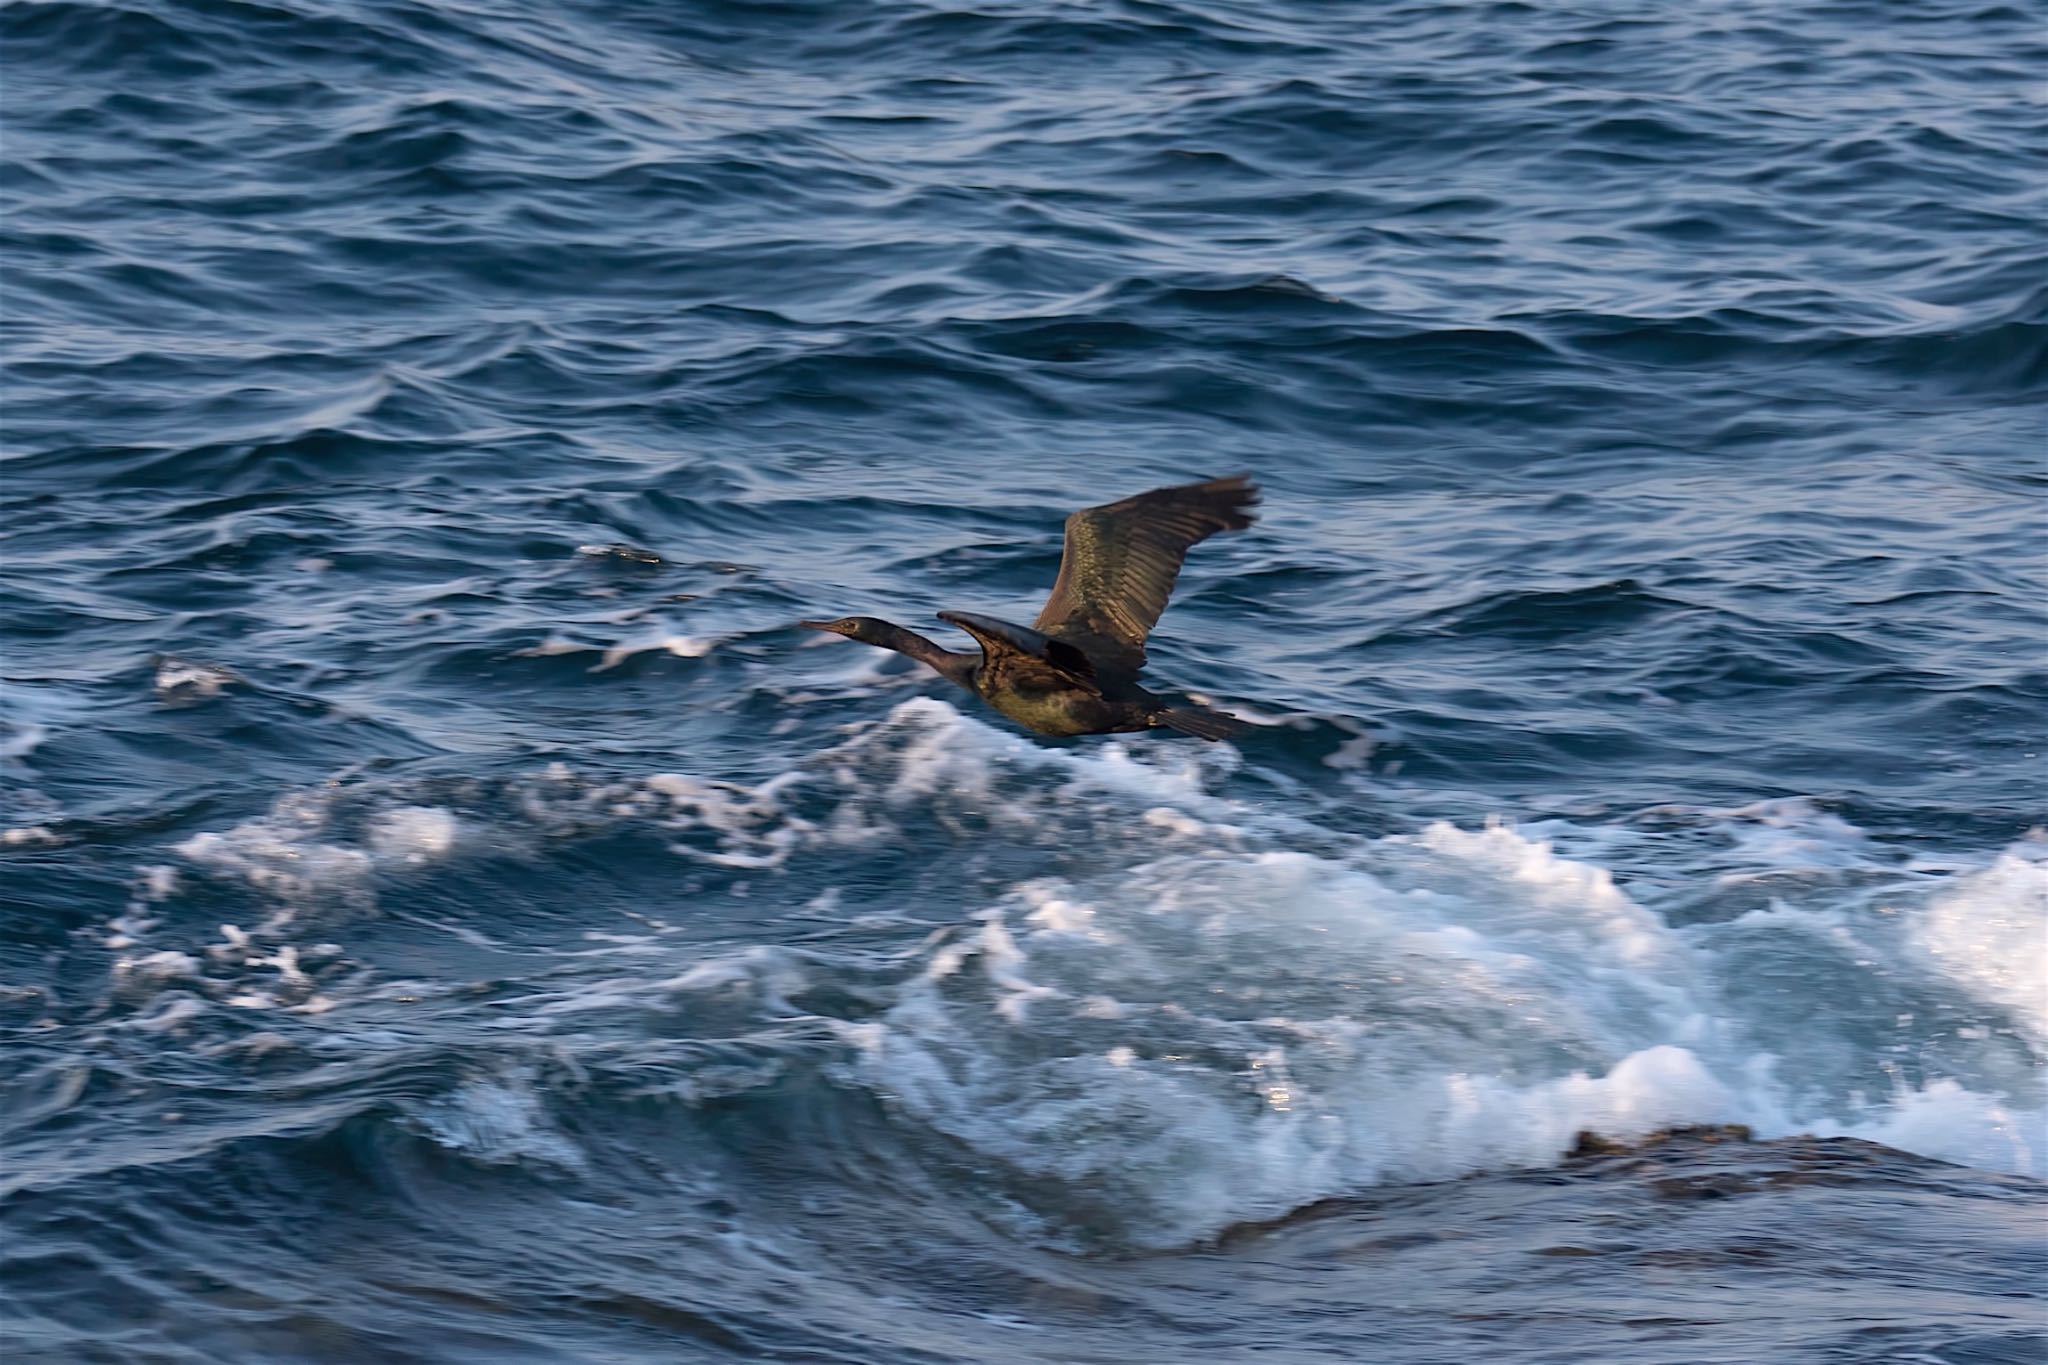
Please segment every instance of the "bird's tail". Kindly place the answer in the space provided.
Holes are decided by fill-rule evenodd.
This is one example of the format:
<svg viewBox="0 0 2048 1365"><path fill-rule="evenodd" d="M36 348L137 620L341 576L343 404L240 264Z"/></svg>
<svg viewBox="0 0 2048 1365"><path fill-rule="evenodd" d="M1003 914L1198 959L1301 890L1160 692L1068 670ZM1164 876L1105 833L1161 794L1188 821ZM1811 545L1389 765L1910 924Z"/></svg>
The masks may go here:
<svg viewBox="0 0 2048 1365"><path fill-rule="evenodd" d="M1223 713L1197 707L1164 708L1152 716L1154 726L1161 726L1212 742L1232 737L1246 728L1245 723Z"/></svg>

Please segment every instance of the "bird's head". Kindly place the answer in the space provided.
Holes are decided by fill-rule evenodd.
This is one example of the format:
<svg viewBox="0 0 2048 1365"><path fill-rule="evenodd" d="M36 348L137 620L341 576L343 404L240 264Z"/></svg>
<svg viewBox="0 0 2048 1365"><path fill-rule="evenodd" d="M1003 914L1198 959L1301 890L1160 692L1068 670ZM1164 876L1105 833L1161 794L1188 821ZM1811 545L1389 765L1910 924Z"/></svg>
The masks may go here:
<svg viewBox="0 0 2048 1365"><path fill-rule="evenodd" d="M864 643L877 644L893 629L890 624L878 618L862 616L851 616L829 621L802 621L798 623L802 628L836 634Z"/></svg>

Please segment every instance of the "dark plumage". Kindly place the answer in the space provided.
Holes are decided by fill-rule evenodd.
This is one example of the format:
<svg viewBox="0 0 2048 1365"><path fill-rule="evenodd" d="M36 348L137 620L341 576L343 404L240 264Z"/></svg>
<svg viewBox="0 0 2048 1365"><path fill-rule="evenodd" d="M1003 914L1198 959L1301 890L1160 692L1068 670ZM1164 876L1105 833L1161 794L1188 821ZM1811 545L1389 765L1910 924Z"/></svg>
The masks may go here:
<svg viewBox="0 0 2048 1365"><path fill-rule="evenodd" d="M1232 717L1198 707L1174 705L1139 684L1148 635L1165 608L1188 549L1214 533L1250 527L1259 492L1246 475L1151 491L1073 514L1066 520L1064 558L1050 597L1031 628L967 612L940 611L939 619L958 626L981 644L980 654L954 652L895 624L869 616L799 624L906 654L980 696L1011 719L1039 733L1061 736L1168 728L1210 740L1222 739L1241 727Z"/></svg>

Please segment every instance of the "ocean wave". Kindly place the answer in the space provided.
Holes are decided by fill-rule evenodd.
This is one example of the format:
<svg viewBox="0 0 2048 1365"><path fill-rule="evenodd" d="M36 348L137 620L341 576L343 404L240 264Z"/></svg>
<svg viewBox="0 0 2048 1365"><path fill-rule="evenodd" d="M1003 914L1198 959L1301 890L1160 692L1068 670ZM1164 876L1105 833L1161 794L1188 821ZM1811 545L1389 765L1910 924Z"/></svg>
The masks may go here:
<svg viewBox="0 0 2048 1365"><path fill-rule="evenodd" d="M2042 1164L2040 889L2039 442L2045 259L2022 168L2044 122L2020 92L2048 56L2025 8L1974 0L1632 13L1495 0L1353 9L1169 0L1098 11L1023 3L489 4L32 0L0 9L8 293L0 718L0 1040L11 1218L0 1273L31 1357L672 1360L677 1351L905 1360L1246 1357L1286 1343L1305 1359L1654 1358L1680 1348L1742 1358L2010 1355L2040 1193ZM925 630L943 607L1033 617L1074 507L1242 468L1268 490L1261 526L1192 557L1151 651L1153 676L1254 722L1232 745L1028 739L905 660L794 629L799 618L872 611ZM1819 1289L1854 1296L1856 1326L1771 1314ZM1605 1155L1598 1141L1694 1123L1741 1123ZM1909 1221L1921 1255L1868 1231Z"/></svg>
<svg viewBox="0 0 2048 1365"><path fill-rule="evenodd" d="M415 924L479 945L556 940L533 977L493 989L490 1057L575 1076L588 1104L659 1092L693 1105L799 1083L873 1095L893 1118L898 1154L969 1190L960 1149L1007 1172L991 1198L1030 1208L1040 1235L1170 1247L1376 1185L1558 1161L1584 1129L1626 1140L1685 1123L1873 1136L1934 1155L2038 1175L2044 1152L2031 981L2006 942L2036 921L2047 865L2030 845L1965 875L1914 874L1837 817L1789 806L1663 825L1681 866L1713 867L1731 836L1751 870L1727 881L1730 916L1688 899L1681 924L1617 886L1612 872L1505 825L1363 837L1263 812L1215 791L1241 761L1227 746L1165 761L1114 747L1090 754L1042 750L924 699L901 703L888 725L756 787L671 774L597 781L558 766L502 788L361 782L287 798L261 820L184 839L138 875L136 901L109 927L109 988L122 1027L233 1052L234 1038L282 1031L294 1051L375 1058L395 999L418 999L448 1027L475 986L393 974L361 936L383 890L404 884L413 906L437 901L421 880L459 880L468 904L547 844L549 863L652 835L678 878L700 878L693 909L651 902L602 931L540 890ZM582 1158L542 1131L532 1097L472 1130L459 1093L417 1119L439 1142L574 1171ZM777 901L810 896L813 933L789 946L748 945L738 923L706 912L763 876ZM907 886L848 882L844 857L887 844L923 845L952 906ZM650 1020L694 1040L668 1065L633 1053ZM250 906L221 930L220 885ZM1766 906L1747 897L1755 878L1777 890ZM1814 992L1833 1002L1817 1027Z"/></svg>

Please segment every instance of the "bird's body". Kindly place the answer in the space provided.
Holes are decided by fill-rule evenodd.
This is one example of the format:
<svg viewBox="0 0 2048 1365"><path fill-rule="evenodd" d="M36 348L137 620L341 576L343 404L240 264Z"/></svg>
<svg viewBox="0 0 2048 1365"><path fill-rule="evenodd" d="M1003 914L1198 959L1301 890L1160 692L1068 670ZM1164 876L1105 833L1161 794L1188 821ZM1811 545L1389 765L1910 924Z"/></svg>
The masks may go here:
<svg viewBox="0 0 2048 1365"><path fill-rule="evenodd" d="M1168 728L1214 741L1239 728L1234 720L1217 712L1175 704L1139 684L1147 637L1166 604L1187 550L1211 534L1250 526L1258 491L1244 475L1149 492L1069 516L1061 572L1044 608L1030 628L967 612L940 612L938 618L961 627L981 645L980 655L955 652L895 624L868 616L801 624L906 654L970 690L1010 719L1040 734L1063 736Z"/></svg>
<svg viewBox="0 0 2048 1365"><path fill-rule="evenodd" d="M971 687L986 703L1026 728L1048 735L1067 736L1152 729L1151 714L1167 704L1136 685L1120 687L1097 680L1091 685L1080 684L1067 675L1020 654L1003 651L985 659L975 673Z"/></svg>

